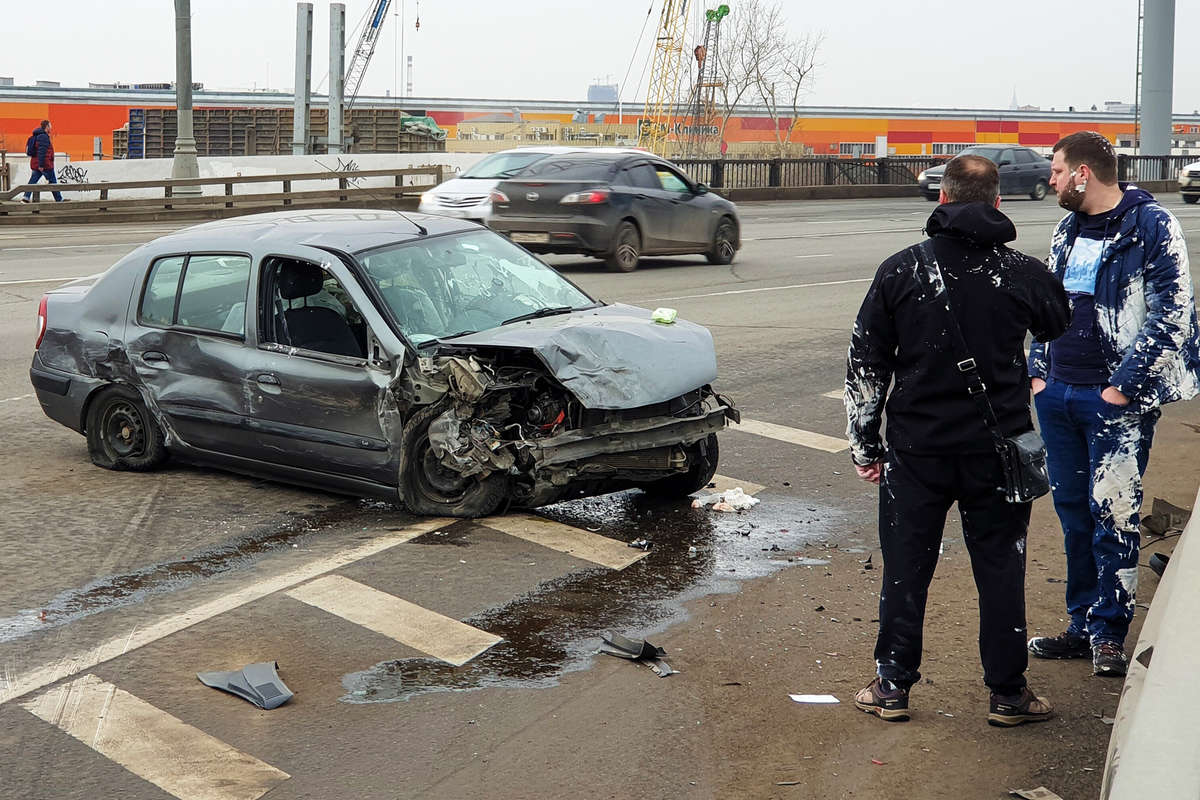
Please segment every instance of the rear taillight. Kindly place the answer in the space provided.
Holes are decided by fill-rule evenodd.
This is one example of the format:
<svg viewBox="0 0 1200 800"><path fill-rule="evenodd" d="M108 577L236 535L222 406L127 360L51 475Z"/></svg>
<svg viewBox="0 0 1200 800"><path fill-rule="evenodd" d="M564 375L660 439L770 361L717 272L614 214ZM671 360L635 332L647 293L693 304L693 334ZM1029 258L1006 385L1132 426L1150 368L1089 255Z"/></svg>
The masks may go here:
<svg viewBox="0 0 1200 800"><path fill-rule="evenodd" d="M38 324L37 335L35 345L35 349L39 348L44 336L47 326L47 297L43 296L39 304L38 311Z"/></svg>
<svg viewBox="0 0 1200 800"><path fill-rule="evenodd" d="M506 204L510 202L508 196L503 192L499 190L491 190L489 197L490 201L494 204Z"/></svg>
<svg viewBox="0 0 1200 800"><path fill-rule="evenodd" d="M603 204L609 201L610 194L608 190L591 190L579 192L571 193L562 198L560 204Z"/></svg>

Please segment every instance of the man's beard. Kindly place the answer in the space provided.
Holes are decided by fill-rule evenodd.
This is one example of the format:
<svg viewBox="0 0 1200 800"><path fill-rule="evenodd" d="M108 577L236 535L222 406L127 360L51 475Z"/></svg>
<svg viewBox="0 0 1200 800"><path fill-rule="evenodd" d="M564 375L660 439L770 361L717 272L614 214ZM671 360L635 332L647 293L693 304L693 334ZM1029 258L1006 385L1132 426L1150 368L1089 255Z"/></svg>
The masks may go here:
<svg viewBox="0 0 1200 800"><path fill-rule="evenodd" d="M1084 191L1079 191L1074 187L1068 187L1058 193L1058 202L1061 207L1071 212L1079 212L1084 201L1085 195Z"/></svg>

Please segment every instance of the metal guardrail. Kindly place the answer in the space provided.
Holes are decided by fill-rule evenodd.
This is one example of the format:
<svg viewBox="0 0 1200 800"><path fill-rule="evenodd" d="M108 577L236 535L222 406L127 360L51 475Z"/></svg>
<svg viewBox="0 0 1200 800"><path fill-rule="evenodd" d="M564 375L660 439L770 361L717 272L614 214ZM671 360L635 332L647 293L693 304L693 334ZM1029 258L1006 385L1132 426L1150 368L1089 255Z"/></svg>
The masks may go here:
<svg viewBox="0 0 1200 800"><path fill-rule="evenodd" d="M20 185L0 193L0 201L13 200L27 192L32 193L34 201L27 204L0 202L0 217L12 221L44 216L64 218L76 216L158 214L169 212L229 215L267 208L306 207L336 203L391 203L434 187L443 180L443 167L437 165L415 168L252 175L185 179ZM42 194L55 193L98 196L65 204L40 202ZM280 190L236 193L234 188L251 184L279 184ZM120 197L121 192L161 188L160 197ZM178 193L182 187L218 187L218 193L204 194ZM294 190L294 184L336 184L336 188ZM362 180L392 178L389 186L359 186ZM414 176L429 176L430 182L407 183L405 179Z"/></svg>
<svg viewBox="0 0 1200 800"><path fill-rule="evenodd" d="M1126 182L1172 180L1177 179L1181 170L1189 164L1197 162L1200 158L1196 156L1136 156L1123 154L1118 156L1118 180Z"/></svg>
<svg viewBox="0 0 1200 800"><path fill-rule="evenodd" d="M679 159L674 162L695 179L717 189L758 188L787 188L848 185L915 185L922 170L945 163L951 156L892 156L878 159L866 158L809 157L794 159Z"/></svg>

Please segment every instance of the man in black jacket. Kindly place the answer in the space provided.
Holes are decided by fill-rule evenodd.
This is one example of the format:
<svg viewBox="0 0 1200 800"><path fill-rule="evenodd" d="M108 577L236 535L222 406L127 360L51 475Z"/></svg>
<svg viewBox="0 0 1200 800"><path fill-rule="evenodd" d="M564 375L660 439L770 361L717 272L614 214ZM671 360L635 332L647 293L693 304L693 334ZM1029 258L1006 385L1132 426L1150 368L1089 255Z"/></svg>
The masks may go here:
<svg viewBox="0 0 1200 800"><path fill-rule="evenodd" d="M845 396L852 456L859 477L880 485L879 530L884 565L880 604L880 627L875 650L878 677L856 695L856 707L887 720L908 719L908 689L918 681L926 598L938 557L947 511L957 501L979 596L981 658L991 695L988 722L1001 727L1048 719L1052 708L1027 687L1024 675L1027 664L1024 592L1025 544L1031 504L1006 501L1001 464L982 413L968 393L966 378L957 366L962 359L947 314L947 299L981 378L1004 436L1032 430L1023 346L1027 330L1042 342L1061 335L1071 315L1065 291L1040 261L1004 246L1017 237L1013 223L999 211L998 172L992 161L976 156L961 156L950 161L944 173L939 206L925 225L933 249L913 246L890 257L880 266L858 314L849 351ZM886 402L887 446L879 433Z"/></svg>

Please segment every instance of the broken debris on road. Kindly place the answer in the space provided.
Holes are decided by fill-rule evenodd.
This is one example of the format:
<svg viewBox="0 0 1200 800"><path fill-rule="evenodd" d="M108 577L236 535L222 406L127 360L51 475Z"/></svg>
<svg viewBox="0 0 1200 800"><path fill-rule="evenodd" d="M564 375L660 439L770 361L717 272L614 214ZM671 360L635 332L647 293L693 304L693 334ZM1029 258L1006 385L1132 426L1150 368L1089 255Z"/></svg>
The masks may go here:
<svg viewBox="0 0 1200 800"><path fill-rule="evenodd" d="M292 699L294 693L282 682L277 673L278 664L273 661L251 664L239 670L224 672L218 671L197 673L197 677L204 685L236 695L263 709L270 710L282 705Z"/></svg>
<svg viewBox="0 0 1200 800"><path fill-rule="evenodd" d="M616 633L610 633L606 636L602 636L603 643L598 652L646 664L661 677L666 677L677 672L663 660L666 656L666 651L644 640L632 639Z"/></svg>

